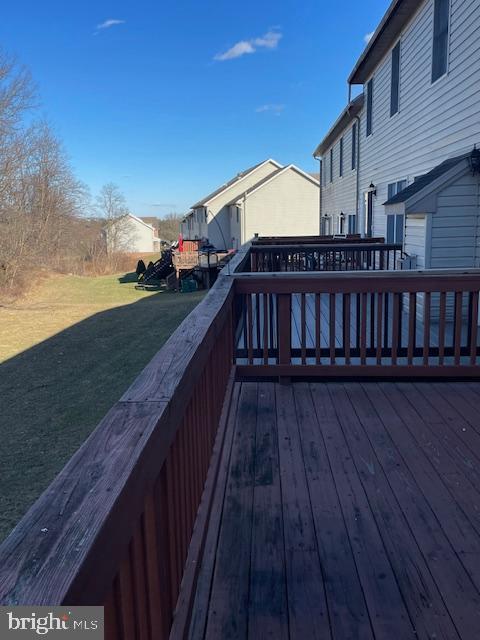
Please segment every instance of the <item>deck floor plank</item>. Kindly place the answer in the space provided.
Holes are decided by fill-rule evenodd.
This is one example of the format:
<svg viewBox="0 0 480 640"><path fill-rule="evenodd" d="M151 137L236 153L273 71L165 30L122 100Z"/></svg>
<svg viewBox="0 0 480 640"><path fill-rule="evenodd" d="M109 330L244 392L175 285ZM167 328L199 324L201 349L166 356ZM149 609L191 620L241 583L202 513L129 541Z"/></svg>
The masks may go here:
<svg viewBox="0 0 480 640"><path fill-rule="evenodd" d="M320 428L324 438L332 472L342 506L343 514L348 530L370 615L376 634L383 638L401 637L406 639L415 637L413 625L399 587L398 579L389 557L367 495L364 489L341 427L336 406L327 386L312 383L310 387Z"/></svg>
<svg viewBox="0 0 480 640"><path fill-rule="evenodd" d="M259 386L257 413L257 426L255 444L255 471L253 509L253 524L248 617L248 636L252 638L270 638L274 640L281 640L288 637L287 595L284 562L283 525L277 433L275 414L275 391L273 383L267 383Z"/></svg>
<svg viewBox="0 0 480 640"><path fill-rule="evenodd" d="M407 525L413 539L410 549L419 549L444 600L453 622L462 635L466 635L473 623L480 620L480 594L470 574L459 557L465 551L464 538L456 528L452 527L450 531L452 539L448 538L438 519L434 510L442 499L446 499L442 509L448 509L449 521L453 524L458 513L446 494L441 494L442 483L436 480L431 489L431 495L436 494L429 504L417 483L421 481L421 472L415 468L415 476L409 467L415 464L415 455L409 456L407 465L386 432L373 406L360 385L348 383L342 386L338 385L342 407L347 405L349 399L355 414L347 427L352 437L352 455L356 458L364 485L370 485L372 503L382 509L388 500L391 520L397 523L397 530ZM477 554L466 559L478 581L479 573ZM361 465L366 460L370 461L371 469L365 470ZM476 537L471 527L464 532ZM344 391L349 398L343 405ZM398 505L391 506L394 498Z"/></svg>
<svg viewBox="0 0 480 640"><path fill-rule="evenodd" d="M470 640L480 635L480 413L476 411L480 398L480 383L326 382L281 384L269 382L236 382L234 398L238 401L231 414L231 436L225 440L223 485L217 486L192 613L190 640L333 638L340 640L430 638Z"/></svg>
<svg viewBox="0 0 480 640"><path fill-rule="evenodd" d="M233 443L219 538L216 563L211 591L209 612L205 634L205 638L246 638L248 629L248 601L252 524L256 422L258 385L254 383L244 383L241 390Z"/></svg>
<svg viewBox="0 0 480 640"><path fill-rule="evenodd" d="M318 427L314 404L308 383L300 383L294 387L295 403L301 437L302 448L320 558L322 566L333 637L367 639L374 638L367 605L359 577L351 542L327 454L322 434Z"/></svg>
<svg viewBox="0 0 480 640"><path fill-rule="evenodd" d="M289 620L289 626L291 637L327 640L331 637L322 572L319 559L311 506L307 487L292 389L291 385L276 385L276 408L278 436L278 448L282 494L283 521ZM316 615L311 615L314 610Z"/></svg>

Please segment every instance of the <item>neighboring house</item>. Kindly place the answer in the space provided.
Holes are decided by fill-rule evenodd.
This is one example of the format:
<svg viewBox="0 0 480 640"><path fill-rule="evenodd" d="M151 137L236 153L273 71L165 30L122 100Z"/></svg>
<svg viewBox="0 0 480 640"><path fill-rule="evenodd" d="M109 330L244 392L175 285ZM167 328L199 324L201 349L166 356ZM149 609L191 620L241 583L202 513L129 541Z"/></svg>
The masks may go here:
<svg viewBox="0 0 480 640"><path fill-rule="evenodd" d="M338 233L342 211L347 220L343 225L355 224L347 217L356 212L356 229L363 235L385 236L388 241L402 242L407 253L417 256L418 267L449 266L480 266L480 256L476 240L479 230L479 173L473 175L471 155L474 145L480 146L480 47L478 43L480 24L480 1L474 0L394 0L348 78L349 85L363 85L363 95L351 101L316 150L315 156L321 158L321 206L324 228ZM411 189L400 197L400 192L414 184Z"/></svg>
<svg viewBox="0 0 480 640"><path fill-rule="evenodd" d="M155 227L130 213L108 222L105 226L105 234L108 252L145 253L151 253L160 251L160 241Z"/></svg>
<svg viewBox="0 0 480 640"><path fill-rule="evenodd" d="M269 159L239 174L233 179L194 205L182 224L182 236L187 239L205 238L219 249L237 249L243 244L250 241L255 235L319 235L319 181L293 165L283 166L273 160Z"/></svg>

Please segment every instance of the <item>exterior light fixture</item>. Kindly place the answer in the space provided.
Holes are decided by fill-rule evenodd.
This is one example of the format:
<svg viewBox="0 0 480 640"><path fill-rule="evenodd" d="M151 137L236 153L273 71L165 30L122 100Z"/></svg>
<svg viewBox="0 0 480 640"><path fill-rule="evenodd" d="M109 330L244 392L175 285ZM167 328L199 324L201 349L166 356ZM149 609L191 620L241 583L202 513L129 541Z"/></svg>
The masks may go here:
<svg viewBox="0 0 480 640"><path fill-rule="evenodd" d="M369 192L373 195L371 196L376 196L377 194L376 186L371 182L368 189L369 189Z"/></svg>
<svg viewBox="0 0 480 640"><path fill-rule="evenodd" d="M472 175L480 174L480 149L477 149L475 144L474 147L468 159Z"/></svg>

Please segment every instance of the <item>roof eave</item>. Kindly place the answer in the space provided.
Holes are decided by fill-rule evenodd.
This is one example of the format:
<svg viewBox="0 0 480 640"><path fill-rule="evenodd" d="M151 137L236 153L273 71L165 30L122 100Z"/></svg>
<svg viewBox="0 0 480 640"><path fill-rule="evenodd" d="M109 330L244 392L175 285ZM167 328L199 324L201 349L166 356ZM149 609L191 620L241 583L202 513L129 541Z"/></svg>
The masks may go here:
<svg viewBox="0 0 480 640"><path fill-rule="evenodd" d="M393 0L374 33L355 65L348 79L348 84L364 84L401 34L405 26L409 23L413 16L422 4L424 0Z"/></svg>
<svg viewBox="0 0 480 640"><path fill-rule="evenodd" d="M364 96L361 94L352 100L342 112L326 135L316 148L313 154L314 158L321 157L337 138L360 112L363 107L364 101Z"/></svg>

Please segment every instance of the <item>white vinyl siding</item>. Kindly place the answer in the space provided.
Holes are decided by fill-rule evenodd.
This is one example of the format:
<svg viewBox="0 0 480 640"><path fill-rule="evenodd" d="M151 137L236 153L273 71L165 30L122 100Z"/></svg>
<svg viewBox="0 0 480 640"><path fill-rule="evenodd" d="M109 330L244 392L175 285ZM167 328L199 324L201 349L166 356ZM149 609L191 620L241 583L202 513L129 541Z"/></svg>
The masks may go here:
<svg viewBox="0 0 480 640"><path fill-rule="evenodd" d="M437 210L432 216L432 228L430 265L432 268L449 267L470 268L479 266L479 229L480 182L478 177L467 174L453 184L447 187L437 195Z"/></svg>
<svg viewBox="0 0 480 640"><path fill-rule="evenodd" d="M333 182L323 183L322 190L322 214L333 216L333 229L338 229L338 217L342 211L345 215L354 214L356 211L356 181L357 171L351 169L352 147L352 129L354 122L339 137L335 142L332 148L333 152L333 163L335 167L340 167L340 138L343 138L343 175L339 176L335 171ZM327 152L323 161L329 164L331 155Z"/></svg>
<svg viewBox="0 0 480 640"><path fill-rule="evenodd" d="M405 232L404 249L407 254L411 256L416 256L417 260L417 268L421 269L426 267L425 249L427 224L427 217L413 216L407 216L405 223Z"/></svg>
<svg viewBox="0 0 480 640"><path fill-rule="evenodd" d="M390 118L391 80L391 49L374 71L373 135L366 137L366 117L361 118L360 194L364 194L371 182L376 185L377 195L374 199L374 214L373 235L384 236L386 231L386 216L383 204L387 199L387 185L403 175L411 184L415 176L422 175L448 158L470 150L475 143L480 144L479 90L480 82L480 48L478 44L478 33L480 29L480 4L478 0L451 0L448 73L435 83L431 84L434 0L425 0L401 35L400 62L400 86L401 108L394 118Z"/></svg>
<svg viewBox="0 0 480 640"><path fill-rule="evenodd" d="M256 233L261 236L276 236L319 235L319 186L306 178L293 169L289 169L247 196L246 200L243 205L243 243L250 241Z"/></svg>
<svg viewBox="0 0 480 640"><path fill-rule="evenodd" d="M230 220L230 211L229 202L236 197L240 197L242 193L278 169L277 165L270 162L266 162L253 171L239 182L235 183L210 201L206 207L208 211L208 222L207 227L202 229L202 236L206 236L210 242L218 249L232 249L232 240Z"/></svg>

